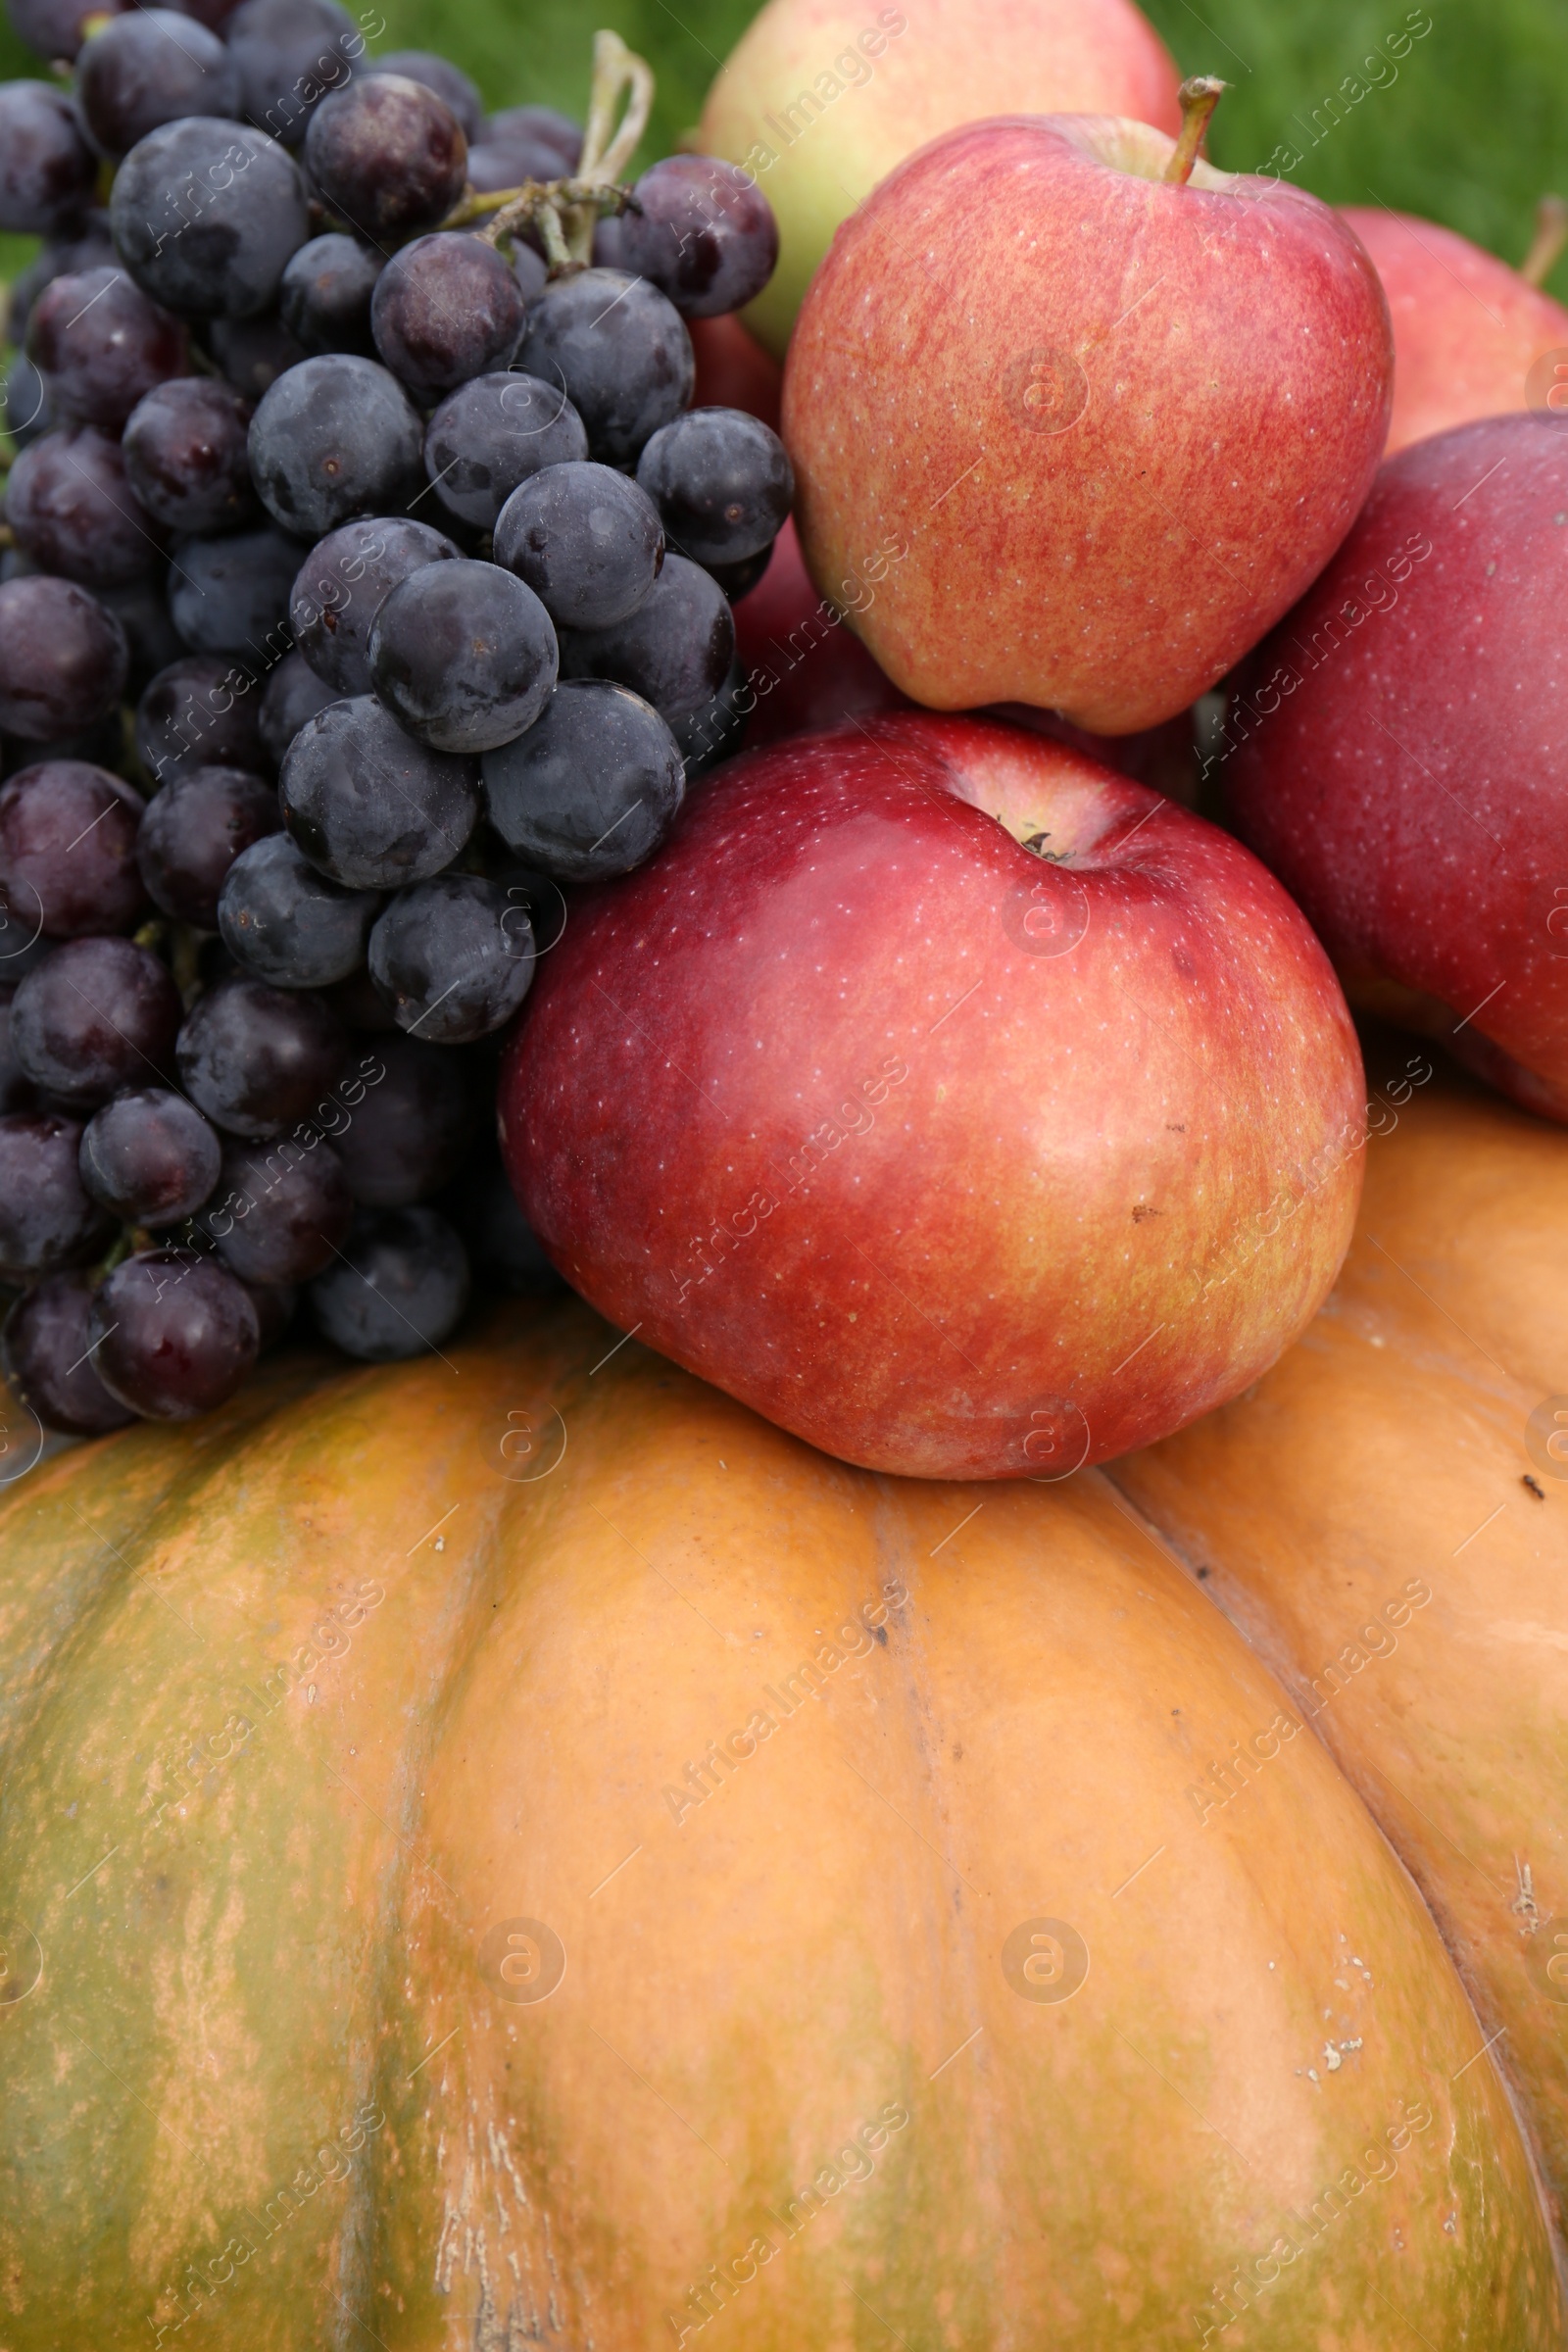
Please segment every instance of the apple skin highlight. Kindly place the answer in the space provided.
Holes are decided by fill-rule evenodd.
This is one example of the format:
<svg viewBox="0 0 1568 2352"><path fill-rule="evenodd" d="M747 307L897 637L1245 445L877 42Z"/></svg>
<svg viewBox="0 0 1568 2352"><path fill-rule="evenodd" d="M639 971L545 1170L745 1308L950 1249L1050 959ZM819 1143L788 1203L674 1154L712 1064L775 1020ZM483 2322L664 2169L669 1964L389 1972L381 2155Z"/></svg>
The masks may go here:
<svg viewBox="0 0 1568 2352"><path fill-rule="evenodd" d="M1063 745L989 723L902 713L743 757L694 795L657 861L581 900L540 973L502 1070L502 1149L526 1214L561 1271L612 1321L829 1452L878 1470L946 1478L1053 1478L1166 1435L1248 1387L1303 1329L1329 1291L1349 1239L1360 1187L1366 1102L1358 1047L1334 972L1298 911L1251 855L1214 826Z"/></svg>
<svg viewBox="0 0 1568 2352"><path fill-rule="evenodd" d="M1221 173L1200 160L1186 185L1162 183L1175 142L1135 122L1083 116L994 120L950 133L908 160L844 223L804 304L786 365L782 425L799 480L798 522L809 569L825 590L894 529L911 548L874 605L850 619L889 677L917 703L950 710L1016 701L1053 709L1096 734L1131 733L1172 717L1217 681L1301 594L1348 531L1375 473L1387 427L1394 353L1384 292L1360 240L1327 205L1285 183Z"/></svg>

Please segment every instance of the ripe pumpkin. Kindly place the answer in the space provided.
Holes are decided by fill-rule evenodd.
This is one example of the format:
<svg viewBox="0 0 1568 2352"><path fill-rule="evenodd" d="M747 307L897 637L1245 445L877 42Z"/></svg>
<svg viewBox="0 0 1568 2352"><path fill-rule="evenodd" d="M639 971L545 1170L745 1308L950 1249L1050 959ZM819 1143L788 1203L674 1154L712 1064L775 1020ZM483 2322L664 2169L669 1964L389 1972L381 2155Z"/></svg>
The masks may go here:
<svg viewBox="0 0 1568 2352"><path fill-rule="evenodd" d="M1410 2340L1524 2352L1561 2343L1564 2321L1544 2216L1502 2082L1429 1914L1354 1792L1263 1664L1096 1472L1044 1488L904 1483L831 1462L571 1307L504 1317L449 1358L349 1373L298 1356L206 1424L130 1431L43 1465L0 1500L0 1938L6 2166L0 2166L0 2342L7 2352L199 2343L216 2352L729 2346L731 2352L1250 2346L1275 2352L1400 2352ZM1247 1793L1201 1816L1190 1793L1219 1765Z"/></svg>
<svg viewBox="0 0 1568 2352"><path fill-rule="evenodd" d="M1560 2231L1568 2205L1568 1137L1462 1082L1437 1080L1410 1093L1386 1136L1369 1145L1360 1229L1334 1295L1302 1342L1242 1398L1171 1441L1114 1466L1115 1477L1283 1681L1374 1813L1431 1905L1524 2109Z"/></svg>

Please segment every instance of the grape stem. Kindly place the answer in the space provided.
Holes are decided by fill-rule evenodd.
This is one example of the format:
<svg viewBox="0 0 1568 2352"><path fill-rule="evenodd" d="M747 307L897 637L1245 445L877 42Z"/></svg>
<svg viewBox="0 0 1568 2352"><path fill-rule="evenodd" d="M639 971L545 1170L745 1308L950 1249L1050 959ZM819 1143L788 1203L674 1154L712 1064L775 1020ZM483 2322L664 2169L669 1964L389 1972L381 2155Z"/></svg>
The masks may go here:
<svg viewBox="0 0 1568 2352"><path fill-rule="evenodd" d="M101 1260L91 1268L88 1278L90 1285L95 1289L122 1263L136 1252L137 1245L136 1230L127 1226L122 1228Z"/></svg>
<svg viewBox="0 0 1568 2352"><path fill-rule="evenodd" d="M1216 76L1191 76L1181 84L1178 95L1182 110L1182 127L1163 174L1164 184L1184 186L1188 183L1199 157L1207 124L1227 84Z"/></svg>
<svg viewBox="0 0 1568 2352"><path fill-rule="evenodd" d="M612 31L601 30L595 34L593 77L584 142L576 173L558 180L525 182L514 188L481 193L469 189L442 225L455 230L491 215L480 236L495 247L519 227L537 228L553 278L591 265L594 227L600 218L640 209L630 189L620 182L646 130L656 86L652 69ZM616 111L624 98L624 110L616 126Z"/></svg>
<svg viewBox="0 0 1568 2352"><path fill-rule="evenodd" d="M1534 235L1531 247L1518 272L1530 286L1542 288L1568 242L1568 204L1557 194L1544 194L1538 200Z"/></svg>

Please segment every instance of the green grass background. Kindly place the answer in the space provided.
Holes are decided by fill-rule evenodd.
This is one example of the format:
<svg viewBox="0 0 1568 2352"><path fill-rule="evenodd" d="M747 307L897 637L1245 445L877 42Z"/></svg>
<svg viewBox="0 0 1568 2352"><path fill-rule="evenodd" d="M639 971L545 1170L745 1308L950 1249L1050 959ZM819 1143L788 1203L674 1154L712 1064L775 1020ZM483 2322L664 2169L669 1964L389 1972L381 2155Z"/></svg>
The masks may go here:
<svg viewBox="0 0 1568 2352"><path fill-rule="evenodd" d="M1382 202L1446 221L1511 261L1520 259L1529 243L1535 199L1545 188L1568 191L1568 4L1563 0L1431 0L1432 31L1411 48L1393 86L1372 91L1311 146L1311 115L1406 18L1406 0L1146 0L1146 7L1185 72L1217 72L1231 83L1208 143L1215 162L1233 169L1253 169L1284 140L1305 153L1295 178L1332 202ZM648 152L665 152L698 116L706 88L753 11L747 0L679 0L679 15L659 0L379 0L388 28L372 47L429 46L445 52L471 73L493 106L539 100L582 113L591 30L610 24L656 66L660 88ZM0 78L41 70L0 26ZM0 240L0 275L9 275L31 248L19 240ZM1551 290L1568 300L1567 259L1552 275Z"/></svg>

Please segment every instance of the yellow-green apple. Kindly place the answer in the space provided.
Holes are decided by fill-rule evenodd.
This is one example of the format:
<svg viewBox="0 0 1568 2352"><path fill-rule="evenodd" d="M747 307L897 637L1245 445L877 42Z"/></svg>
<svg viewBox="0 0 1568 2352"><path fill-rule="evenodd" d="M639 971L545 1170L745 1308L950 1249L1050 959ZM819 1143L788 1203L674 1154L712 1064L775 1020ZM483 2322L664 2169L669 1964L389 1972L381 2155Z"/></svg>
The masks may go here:
<svg viewBox="0 0 1568 2352"><path fill-rule="evenodd" d="M1126 121L1061 117L983 122L949 134L899 168L844 225L805 303L786 364L782 426L796 466L800 528L809 569L827 594L862 549L897 531L910 548L871 606L850 617L885 671L917 702L946 710L1013 700L1052 709L1097 734L1132 733L1176 715L1226 672L1304 590L1345 536L1370 485L1386 431L1393 354L1384 293L1359 239L1326 205L1286 183L1219 172L1157 130Z"/></svg>
<svg viewBox="0 0 1568 2352"><path fill-rule="evenodd" d="M1564 662L1562 604L1568 562L1568 428L1529 414L1475 422L1411 446L1386 466L1349 539L1301 604L1256 653L1227 713L1226 790L1234 824L1298 898L1335 960L1352 1000L1445 1040L1462 1060L1530 1109L1568 1122L1568 665Z"/></svg>
<svg viewBox="0 0 1568 2352"><path fill-rule="evenodd" d="M562 1273L612 1320L829 1452L886 1472L948 1478L1053 1478L1150 1441L1241 1392L1302 1330L1336 1278L1359 1196L1366 1108L1358 1048L1339 984L1306 922L1262 865L1222 830L1060 743L983 721L907 711L742 756L690 797L662 853L635 874L584 894L539 973L502 1069L502 1147L526 1215Z"/></svg>
<svg viewBox="0 0 1568 2352"><path fill-rule="evenodd" d="M1347 207L1343 213L1372 256L1389 301L1396 354L1393 409L1385 454L1391 457L1412 443L1482 417L1530 409L1568 416L1568 310L1538 288L1526 270L1516 270L1451 230L1426 220L1380 208ZM1550 253L1551 220L1547 214L1537 253Z"/></svg>
<svg viewBox="0 0 1568 2352"><path fill-rule="evenodd" d="M874 0L772 0L756 18L712 84L698 136L703 150L748 167L768 195L780 231L780 260L770 283L745 314L754 331L781 358L805 291L838 225L893 168L928 141L966 122L1008 112L1106 112L1177 129L1177 71L1158 37L1131 0L899 0L898 6L877 6Z"/></svg>

